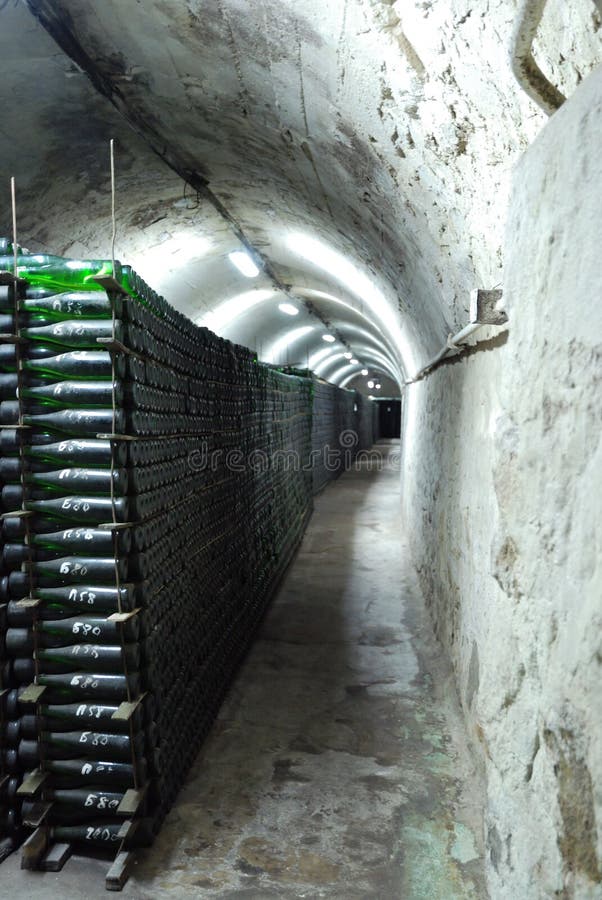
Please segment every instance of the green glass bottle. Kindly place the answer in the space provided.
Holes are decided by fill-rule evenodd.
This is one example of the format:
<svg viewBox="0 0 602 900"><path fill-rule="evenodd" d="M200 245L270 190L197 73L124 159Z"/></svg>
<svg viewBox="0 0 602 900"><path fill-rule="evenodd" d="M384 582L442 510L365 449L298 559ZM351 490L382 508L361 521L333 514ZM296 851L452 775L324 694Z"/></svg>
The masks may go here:
<svg viewBox="0 0 602 900"><path fill-rule="evenodd" d="M17 397L22 400L28 400L36 402L44 406L63 408L71 407L98 408L112 408L113 404L120 407L123 403L124 393L122 384L118 382L104 381L61 381L53 383L34 386L23 386L17 390Z"/></svg>
<svg viewBox="0 0 602 900"><path fill-rule="evenodd" d="M41 586L49 586L62 583L85 583L87 579L102 584L114 585L117 570L121 581L127 577L128 561L122 558L115 562L113 558L68 556L45 560L40 560L23 563L23 571L34 573L35 583Z"/></svg>
<svg viewBox="0 0 602 900"><path fill-rule="evenodd" d="M54 492L68 493L79 490L91 495L101 495L110 494L111 488L118 497L128 493L128 476L126 470L110 469L93 469L72 467L53 472L38 472L25 475L25 482L48 488Z"/></svg>
<svg viewBox="0 0 602 900"><path fill-rule="evenodd" d="M120 321L113 322L109 320L95 319L71 319L43 326L24 328L20 330L21 336L36 343L47 344L55 344L74 349L98 349L98 339L110 339L114 336L117 341L123 341L125 333L123 325Z"/></svg>
<svg viewBox="0 0 602 900"><path fill-rule="evenodd" d="M96 439L81 440L72 438L57 442L53 440L57 435L49 435L51 442L44 444L26 445L23 449L23 454L28 458L46 463L55 463L63 466L69 464L102 468L110 467L112 463L119 468L127 464L127 447L125 442L115 442L112 448L110 440ZM8 442L1 439L10 433L10 429L4 429L0 434L0 450L7 455L16 451Z"/></svg>
<svg viewBox="0 0 602 900"><path fill-rule="evenodd" d="M111 300L105 292L73 292L62 293L40 298L26 298L18 301L18 310L34 318L39 318L49 322L80 318L92 319L99 318L111 318L114 312L117 318L121 318L122 308L122 301L118 298Z"/></svg>
<svg viewBox="0 0 602 900"><path fill-rule="evenodd" d="M117 378L124 378L127 369L125 357L115 356L112 361L110 352L103 350L82 350L68 352L54 356L37 359L26 359L23 363L23 369L40 377L57 380L67 377L79 380L95 379L93 380L111 379L114 371Z"/></svg>
<svg viewBox="0 0 602 900"><path fill-rule="evenodd" d="M114 273L111 260L82 260L70 259L44 254L20 254L17 258L17 275L32 285L60 292L81 289L92 291L100 291L104 289L93 280L99 276L110 276ZM0 257L0 270L14 271L14 256L7 255ZM120 264L116 261L115 267L117 280L120 280Z"/></svg>
<svg viewBox="0 0 602 900"><path fill-rule="evenodd" d="M126 498L116 498L112 502L110 498L79 496L68 496L68 497L26 501L25 508L46 517L66 520L74 523L95 525L113 521L113 511L118 522L128 521L129 507Z"/></svg>
<svg viewBox="0 0 602 900"><path fill-rule="evenodd" d="M72 408L43 414L23 415L23 423L43 430L47 429L75 436L95 436L100 433L119 434L124 433L125 425L125 417L121 410L116 411L99 409L95 410L87 410Z"/></svg>
<svg viewBox="0 0 602 900"><path fill-rule="evenodd" d="M108 529L82 528L71 528L56 532L39 534L30 534L28 542L29 546L54 551L67 551L71 553L92 553L96 556L113 556L116 547L119 554L128 555L131 550L131 535L130 530L126 530L114 532Z"/></svg>

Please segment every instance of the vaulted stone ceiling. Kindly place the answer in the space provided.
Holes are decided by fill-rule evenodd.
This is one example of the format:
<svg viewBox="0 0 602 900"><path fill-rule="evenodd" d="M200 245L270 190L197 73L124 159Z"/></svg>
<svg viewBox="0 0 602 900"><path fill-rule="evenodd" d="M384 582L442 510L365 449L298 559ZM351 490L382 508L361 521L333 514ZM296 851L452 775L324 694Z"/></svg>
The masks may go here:
<svg viewBox="0 0 602 900"><path fill-rule="evenodd" d="M12 173L18 178L20 236L25 247L75 255L106 256L109 248L108 139L117 143L119 253L182 310L276 362L305 363L325 348L321 336L329 329L337 338L323 372L341 383L363 366L396 379L415 370L452 332L466 323L470 289L502 283L502 232L512 163L547 119L515 83L507 58L517 3L512 0L403 0L318 0L135 0L95 3L84 0L10 0L0 6L0 52L5 63L0 162L4 184ZM600 58L600 19L591 0L549 0L534 52L549 78L567 95ZM261 255L261 275L247 280L228 263L227 253L244 245ZM300 312L294 319L278 310L287 293ZM3 231L10 226L7 203L1 206ZM347 350L360 361L354 369L341 355Z"/></svg>

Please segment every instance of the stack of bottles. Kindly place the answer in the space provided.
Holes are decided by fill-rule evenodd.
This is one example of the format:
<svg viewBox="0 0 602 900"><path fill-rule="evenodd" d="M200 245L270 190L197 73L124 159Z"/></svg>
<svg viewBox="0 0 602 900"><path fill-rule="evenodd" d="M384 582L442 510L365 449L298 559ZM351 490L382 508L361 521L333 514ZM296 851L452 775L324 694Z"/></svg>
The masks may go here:
<svg viewBox="0 0 602 900"><path fill-rule="evenodd" d="M154 832L169 809L278 580L299 541L311 509L311 381L258 365L251 352L226 342L179 314L126 269L115 274L130 296L100 289L93 277L107 274L105 263L86 263L20 256L18 299L6 288L2 299L1 405L3 577L0 586L4 633L2 763L13 792L7 805L14 830L32 817L31 801L17 802L15 790L24 773L38 770L45 776L38 798L51 804L44 823L54 840L109 845L117 841L125 814L124 793L136 787L143 801L136 812ZM11 267L11 258L0 261L2 270Z"/></svg>
<svg viewBox="0 0 602 900"><path fill-rule="evenodd" d="M258 363L252 353L195 325L147 287L130 268L101 261L78 261L20 253L17 284L6 276L0 290L0 469L3 543L0 583L0 856L18 842L35 819L37 800L49 805L43 824L52 840L111 847L119 842L125 816L139 816L138 840L150 840L170 807L277 584L300 540L311 511L313 493L343 469L358 450L357 430L368 442L372 411L355 392L343 391L304 372L282 371ZM13 269L12 247L0 242L0 271ZM24 789L33 770L40 785L32 800ZM340 452L334 463L323 451L326 444Z"/></svg>
<svg viewBox="0 0 602 900"><path fill-rule="evenodd" d="M314 376L313 381L312 440L313 460L313 490L315 494L324 488L328 482L338 477L353 461L358 451L358 436L355 410L357 392L341 389Z"/></svg>
<svg viewBox="0 0 602 900"><path fill-rule="evenodd" d="M364 395L354 390L355 431L358 437L357 445L358 451L369 450L378 439L377 426L378 421L376 414L378 410L378 405Z"/></svg>

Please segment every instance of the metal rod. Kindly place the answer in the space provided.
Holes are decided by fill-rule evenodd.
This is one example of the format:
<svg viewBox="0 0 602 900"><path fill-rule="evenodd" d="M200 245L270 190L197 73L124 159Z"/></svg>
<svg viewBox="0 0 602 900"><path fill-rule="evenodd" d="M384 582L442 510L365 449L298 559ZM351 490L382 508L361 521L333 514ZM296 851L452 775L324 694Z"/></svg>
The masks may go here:
<svg viewBox="0 0 602 900"><path fill-rule="evenodd" d="M532 47L546 4L548 0L523 0L517 13L511 41L510 60L512 71L523 90L548 115L552 115L565 101L565 96L548 80L535 61L532 52Z"/></svg>
<svg viewBox="0 0 602 900"><path fill-rule="evenodd" d="M112 228L111 250L112 272L114 278L115 276L115 254L116 232L115 198L115 175L114 152L114 139L110 139L110 160L111 182L111 206Z"/></svg>

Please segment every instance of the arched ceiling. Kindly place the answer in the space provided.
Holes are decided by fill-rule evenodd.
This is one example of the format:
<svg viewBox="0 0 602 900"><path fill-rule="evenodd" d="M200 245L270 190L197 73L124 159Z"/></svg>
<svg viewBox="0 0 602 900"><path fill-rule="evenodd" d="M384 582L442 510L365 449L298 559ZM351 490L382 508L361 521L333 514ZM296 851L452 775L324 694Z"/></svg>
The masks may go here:
<svg viewBox="0 0 602 900"><path fill-rule="evenodd" d="M512 77L506 55L517 4L514 0L398 0L127 0L29 0L28 5L11 0L0 5L0 51L6 68L1 86L0 169L5 183L11 174L18 178L19 234L24 246L78 256L107 256L110 243L108 139L117 140L118 253L181 310L231 339L255 347L262 359L302 365L326 349L324 333L336 338L317 363L328 378L367 390L361 367L390 380L412 372L467 318L470 289L502 281L501 238L511 166L546 118L522 92ZM551 79L567 94L600 58L599 19L591 0L550 0L534 52ZM233 267L228 254L247 247L260 267L259 275L248 279ZM11 216L2 204L0 224L6 233ZM282 302L297 307L296 316L281 311ZM356 364L339 355L351 352Z"/></svg>

